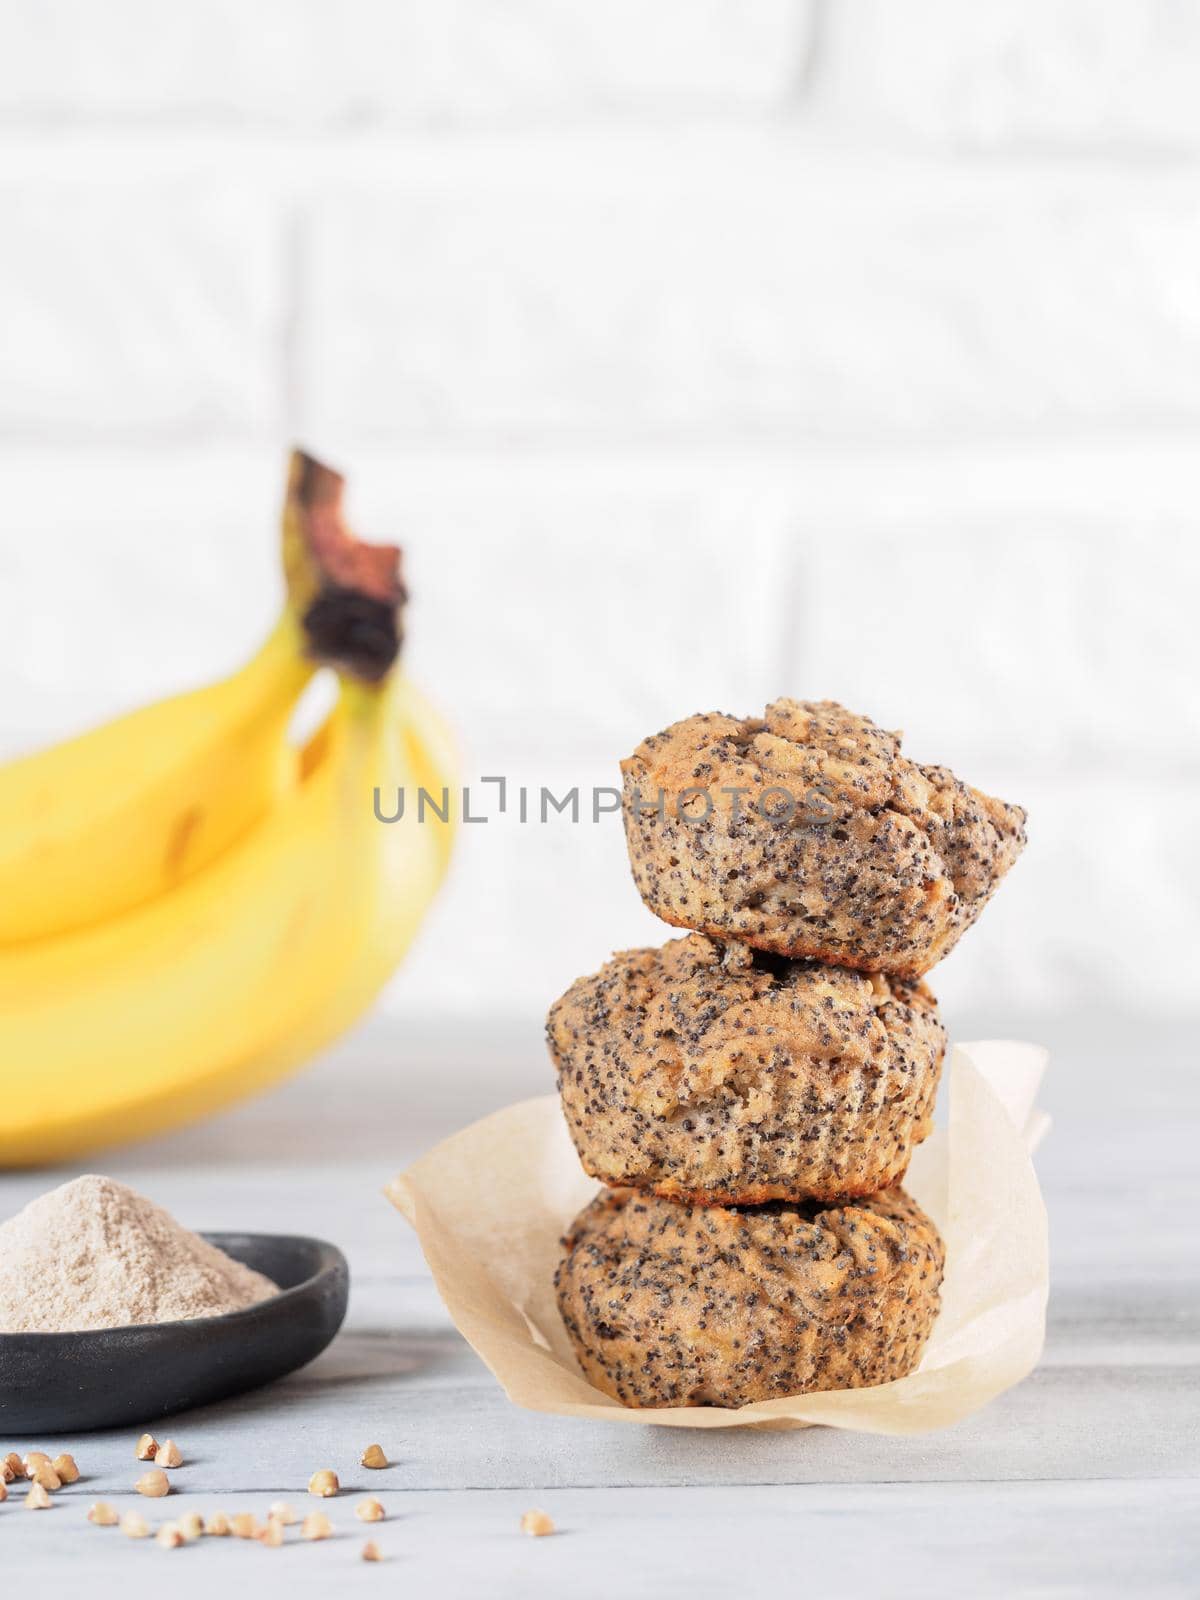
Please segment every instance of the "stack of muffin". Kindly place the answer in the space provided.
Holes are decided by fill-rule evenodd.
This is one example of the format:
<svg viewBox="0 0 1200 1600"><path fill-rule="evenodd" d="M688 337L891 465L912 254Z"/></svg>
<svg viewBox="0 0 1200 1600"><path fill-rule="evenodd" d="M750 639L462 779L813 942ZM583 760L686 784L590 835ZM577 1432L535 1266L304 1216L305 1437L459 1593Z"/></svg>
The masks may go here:
<svg viewBox="0 0 1200 1600"><path fill-rule="evenodd" d="M625 831L636 884L649 908L669 923L694 931L661 947L626 951L574 986L551 1008L547 1031L566 1118L585 1169L609 1186L573 1222L555 1280L560 1310L585 1376L627 1406L738 1405L807 1392L878 1384L914 1370L937 1312L945 1249L932 1223L900 1186L914 1146L928 1135L946 1041L933 997L920 979L973 922L1024 844L1024 812L966 787L945 768L917 765L900 753L900 737L835 704L779 700L759 720L697 714L646 740L623 765Z"/></svg>

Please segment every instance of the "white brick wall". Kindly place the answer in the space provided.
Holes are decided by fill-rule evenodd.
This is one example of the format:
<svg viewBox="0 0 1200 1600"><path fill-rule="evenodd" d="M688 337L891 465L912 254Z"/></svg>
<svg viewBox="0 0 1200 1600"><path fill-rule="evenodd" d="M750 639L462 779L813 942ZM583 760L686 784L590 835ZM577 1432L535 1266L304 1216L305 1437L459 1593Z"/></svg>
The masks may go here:
<svg viewBox="0 0 1200 1600"><path fill-rule="evenodd" d="M736 136L565 136L553 149L532 138L498 151L489 140L458 147L453 165L422 159L398 163L394 176L315 206L303 356L308 427L364 432L681 438L927 436L939 439L1051 427L1183 424L1200 409L1200 207L1190 173L1156 179L964 169L820 154L789 130Z"/></svg>
<svg viewBox="0 0 1200 1600"><path fill-rule="evenodd" d="M767 107L785 98L808 49L812 0L604 0L425 0L254 0L206 0L165 7L156 0L108 0L99 20L92 0L6 0L9 48L0 55L0 103L10 115L57 122L150 120L169 125L187 120L283 123L297 127L374 125L426 119L559 117L620 108L656 115L665 109Z"/></svg>
<svg viewBox="0 0 1200 1600"><path fill-rule="evenodd" d="M199 439L278 423L283 266L279 231L254 195L207 183L186 187L113 181L78 183L65 174L62 182L13 181L0 187L6 245L0 266L0 429L11 435L51 440L58 434L138 432L144 435L171 433Z"/></svg>
<svg viewBox="0 0 1200 1600"><path fill-rule="evenodd" d="M656 6L360 0L244 6L13 2L0 55L0 496L1 749L12 751L227 668L252 647L275 607L274 518L284 449L296 437L347 468L360 526L405 540L413 589L411 663L460 728L468 775L499 770L534 786L606 783L639 736L694 708L750 709L779 693L837 696L906 731L910 749L1031 808L1031 848L992 908L936 977L949 1009L1192 1008L1200 922L1197 598L1200 537L1194 438L1200 419L1200 209L1190 164L1200 135L1197 22L1188 9L1150 0L963 5L666 0ZM404 1010L537 1013L570 979L618 946L659 936L629 882L616 821L466 828L451 886L389 1001Z"/></svg>
<svg viewBox="0 0 1200 1600"><path fill-rule="evenodd" d="M978 150L1069 150L1115 158L1194 151L1200 143L1200 13L1186 0L1007 0L987 6L964 5L958 0L837 0L828 7L820 73L813 87L823 113L883 133Z"/></svg>

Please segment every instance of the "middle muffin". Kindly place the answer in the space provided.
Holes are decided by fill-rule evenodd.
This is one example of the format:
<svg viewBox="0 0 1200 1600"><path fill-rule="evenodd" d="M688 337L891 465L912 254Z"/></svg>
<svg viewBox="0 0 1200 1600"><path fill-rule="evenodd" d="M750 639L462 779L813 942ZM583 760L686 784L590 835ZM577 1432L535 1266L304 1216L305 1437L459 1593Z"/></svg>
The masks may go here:
<svg viewBox="0 0 1200 1600"><path fill-rule="evenodd" d="M922 983L774 956L695 933L662 946L619 953L596 974L577 980L548 1013L548 1038L568 1126L586 1171L610 1185L647 1189L690 1204L736 1206L810 1197L827 1201L873 1194L902 1178L914 1146L928 1135L946 1041L933 997Z"/></svg>

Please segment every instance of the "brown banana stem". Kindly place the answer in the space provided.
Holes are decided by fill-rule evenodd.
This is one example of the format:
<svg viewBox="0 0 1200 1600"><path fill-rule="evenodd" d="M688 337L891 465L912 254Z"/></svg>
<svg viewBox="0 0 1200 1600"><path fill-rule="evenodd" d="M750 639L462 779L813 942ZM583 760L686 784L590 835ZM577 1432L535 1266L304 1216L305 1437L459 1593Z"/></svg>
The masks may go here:
<svg viewBox="0 0 1200 1600"><path fill-rule="evenodd" d="M385 678L398 657L403 639L403 612L408 595L401 577L401 549L397 546L368 544L352 534L345 523L342 505L345 481L340 474L300 450L292 451L283 516L283 555L290 602L302 625L311 657L370 683Z"/></svg>

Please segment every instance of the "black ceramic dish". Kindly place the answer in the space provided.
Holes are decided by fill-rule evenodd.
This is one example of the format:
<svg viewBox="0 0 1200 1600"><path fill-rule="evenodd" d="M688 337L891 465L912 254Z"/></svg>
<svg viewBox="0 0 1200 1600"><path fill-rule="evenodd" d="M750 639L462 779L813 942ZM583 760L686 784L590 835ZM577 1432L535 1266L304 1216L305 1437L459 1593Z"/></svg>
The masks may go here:
<svg viewBox="0 0 1200 1600"><path fill-rule="evenodd" d="M98 1331L0 1335L0 1437L34 1434L46 1435L121 1426L138 1428L153 1419L239 1394L290 1373L316 1357L335 1338L346 1313L349 1277L346 1259L334 1245L303 1236L216 1233L202 1236L236 1259L261 1272L280 1286L281 1293L248 1309L215 1317Z"/></svg>

